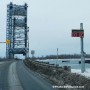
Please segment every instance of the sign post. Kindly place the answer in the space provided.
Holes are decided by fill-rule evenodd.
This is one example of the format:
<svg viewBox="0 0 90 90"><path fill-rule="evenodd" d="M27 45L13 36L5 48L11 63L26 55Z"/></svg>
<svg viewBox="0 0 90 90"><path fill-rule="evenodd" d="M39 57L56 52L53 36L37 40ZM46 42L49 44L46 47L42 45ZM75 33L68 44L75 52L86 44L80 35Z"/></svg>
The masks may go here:
<svg viewBox="0 0 90 90"><path fill-rule="evenodd" d="M84 34L83 23L80 23L80 29L76 30L78 29L73 29L72 32L72 37L80 37L81 41L81 72L84 73L85 71L85 56L84 58L85 55L83 47L83 42Z"/></svg>
<svg viewBox="0 0 90 90"><path fill-rule="evenodd" d="M85 71L85 57L84 56L86 55L84 55L83 42L83 37L79 37L81 38L81 72L84 73ZM83 30L83 23L80 23L80 29Z"/></svg>

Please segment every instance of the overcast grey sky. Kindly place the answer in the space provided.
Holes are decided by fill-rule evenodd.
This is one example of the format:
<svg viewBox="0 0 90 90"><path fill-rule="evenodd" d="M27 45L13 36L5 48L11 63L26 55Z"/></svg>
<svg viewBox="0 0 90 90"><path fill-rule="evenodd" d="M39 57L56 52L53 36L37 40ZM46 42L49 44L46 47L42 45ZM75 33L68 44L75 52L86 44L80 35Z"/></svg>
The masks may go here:
<svg viewBox="0 0 90 90"><path fill-rule="evenodd" d="M7 5L11 2L15 3L13 4L18 4L22 5L26 2L28 5L28 25L30 29L29 33L30 51L33 50L35 50L35 55L38 56L54 54L56 54L56 50L58 47L59 51L59 54L71 54L80 53L80 38L72 38L71 35L71 30L77 28L75 29L79 29L80 27L80 25L81 21L84 25L85 34L84 41L84 48L85 52L89 54L90 52L90 42L89 44L90 36L90 0L2 0L0 3L0 41L5 41L6 39L6 23ZM6 50L5 44L0 44L0 56L5 56L5 52Z"/></svg>

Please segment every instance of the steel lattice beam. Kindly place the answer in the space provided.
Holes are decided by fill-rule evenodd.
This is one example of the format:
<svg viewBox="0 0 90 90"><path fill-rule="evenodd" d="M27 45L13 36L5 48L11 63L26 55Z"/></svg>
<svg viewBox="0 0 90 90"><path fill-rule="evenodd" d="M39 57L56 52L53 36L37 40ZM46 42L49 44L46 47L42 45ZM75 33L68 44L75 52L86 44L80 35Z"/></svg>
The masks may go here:
<svg viewBox="0 0 90 90"><path fill-rule="evenodd" d="M18 5L10 3L11 4L7 5L7 24L6 35L6 39L7 41L10 40L10 43L6 43L6 57L10 59L10 58L14 58L14 54L22 54L26 56L26 58L28 57L29 49L29 45L28 34L28 30L29 32L27 25L27 6L26 2L25 5Z"/></svg>

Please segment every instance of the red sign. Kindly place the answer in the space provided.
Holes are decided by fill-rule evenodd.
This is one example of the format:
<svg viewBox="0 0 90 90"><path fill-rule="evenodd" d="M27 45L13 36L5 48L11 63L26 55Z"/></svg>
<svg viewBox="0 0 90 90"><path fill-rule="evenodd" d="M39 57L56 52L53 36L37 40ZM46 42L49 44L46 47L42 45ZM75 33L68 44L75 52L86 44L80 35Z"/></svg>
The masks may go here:
<svg viewBox="0 0 90 90"><path fill-rule="evenodd" d="M74 30L73 28L72 32L71 36L72 34L72 37L84 37L84 30Z"/></svg>

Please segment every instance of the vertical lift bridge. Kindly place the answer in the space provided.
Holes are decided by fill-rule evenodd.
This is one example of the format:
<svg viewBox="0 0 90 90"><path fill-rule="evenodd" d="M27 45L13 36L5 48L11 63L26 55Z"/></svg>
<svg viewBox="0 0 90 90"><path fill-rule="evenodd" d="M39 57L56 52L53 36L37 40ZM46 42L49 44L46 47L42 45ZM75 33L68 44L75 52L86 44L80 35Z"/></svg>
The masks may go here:
<svg viewBox="0 0 90 90"><path fill-rule="evenodd" d="M11 59L15 58L14 57L14 54L21 54L25 55L25 58L28 58L29 52L29 40L28 36L29 28L27 26L27 7L28 7L26 3L24 4L26 5L19 5L13 4L11 1L11 3L7 5L7 21L6 36L6 58Z"/></svg>

